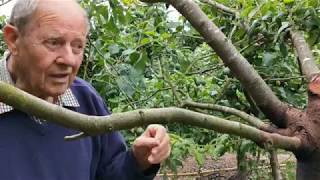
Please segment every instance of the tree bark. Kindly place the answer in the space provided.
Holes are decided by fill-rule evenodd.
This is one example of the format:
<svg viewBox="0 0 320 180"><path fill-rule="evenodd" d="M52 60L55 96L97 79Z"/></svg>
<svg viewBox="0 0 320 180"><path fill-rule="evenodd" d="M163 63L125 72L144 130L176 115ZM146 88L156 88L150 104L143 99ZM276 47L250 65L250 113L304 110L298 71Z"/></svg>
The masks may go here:
<svg viewBox="0 0 320 180"><path fill-rule="evenodd" d="M297 31L291 30L290 33L291 38L294 46L296 50L301 68L303 73L306 77L309 82L314 75L319 73L319 68L318 68L316 63L315 63L313 55L308 44L301 33Z"/></svg>
<svg viewBox="0 0 320 180"><path fill-rule="evenodd" d="M209 104L199 103L188 100L187 101L183 101L183 107L187 107L204 109L217 111L231 114L237 116L241 118L245 121L249 123L251 125L259 129L270 132L271 131L270 129L271 127L263 122L259 119L244 112L236 109L224 106L217 105L213 104Z"/></svg>
<svg viewBox="0 0 320 180"><path fill-rule="evenodd" d="M271 146L291 151L299 149L301 143L299 138L282 136L278 134L265 132L244 124L237 122L228 121L220 118L174 107L170 108L144 109L121 113L116 113L109 116L89 116L75 112L47 102L41 99L31 95L23 91L3 82L0 82L0 101L14 107L19 110L46 120L59 124L68 128L72 128L81 131L88 135L96 135L118 130L128 129L139 126L158 123L164 124L176 122L200 127L213 130L222 133L227 133L249 139L259 144L268 148Z"/></svg>

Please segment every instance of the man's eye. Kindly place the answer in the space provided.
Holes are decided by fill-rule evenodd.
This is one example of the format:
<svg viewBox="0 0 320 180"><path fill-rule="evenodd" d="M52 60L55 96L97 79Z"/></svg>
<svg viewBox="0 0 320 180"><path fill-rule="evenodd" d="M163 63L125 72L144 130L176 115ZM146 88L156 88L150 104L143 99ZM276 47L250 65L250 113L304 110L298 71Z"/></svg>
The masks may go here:
<svg viewBox="0 0 320 180"><path fill-rule="evenodd" d="M80 54L84 49L84 45L81 43L74 43L72 46L73 52L76 54Z"/></svg>
<svg viewBox="0 0 320 180"><path fill-rule="evenodd" d="M51 49L55 49L59 47L60 47L61 43L59 40L55 39L48 39L50 40L46 40L45 43L46 46Z"/></svg>

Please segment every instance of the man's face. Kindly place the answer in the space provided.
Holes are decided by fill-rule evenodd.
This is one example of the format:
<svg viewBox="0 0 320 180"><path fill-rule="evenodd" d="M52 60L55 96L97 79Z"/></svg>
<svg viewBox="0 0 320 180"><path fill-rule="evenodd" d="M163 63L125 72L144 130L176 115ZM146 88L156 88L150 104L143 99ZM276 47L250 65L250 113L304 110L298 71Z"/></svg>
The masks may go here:
<svg viewBox="0 0 320 180"><path fill-rule="evenodd" d="M16 81L16 86L24 90L41 98L46 99L49 97L56 97L64 93L68 89L75 78L83 58L83 54L86 41L87 29L85 18L79 7L76 7L75 3L70 1L47 1L44 3L40 3L39 7L32 20L28 25L24 33L20 34L16 42L17 50L16 55L13 55L14 61L12 70Z"/></svg>

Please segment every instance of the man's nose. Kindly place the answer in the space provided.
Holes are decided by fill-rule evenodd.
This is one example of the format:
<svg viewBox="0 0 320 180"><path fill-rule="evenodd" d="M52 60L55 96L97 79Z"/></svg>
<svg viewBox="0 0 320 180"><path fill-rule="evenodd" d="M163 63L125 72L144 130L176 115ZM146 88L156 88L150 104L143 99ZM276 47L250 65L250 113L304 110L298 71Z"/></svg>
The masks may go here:
<svg viewBox="0 0 320 180"><path fill-rule="evenodd" d="M60 58L57 59L57 63L59 64L63 64L69 66L74 66L76 63L76 59L78 58L76 58L74 53L73 52L72 47L69 45L65 45L64 48L63 47L59 53L60 53Z"/></svg>

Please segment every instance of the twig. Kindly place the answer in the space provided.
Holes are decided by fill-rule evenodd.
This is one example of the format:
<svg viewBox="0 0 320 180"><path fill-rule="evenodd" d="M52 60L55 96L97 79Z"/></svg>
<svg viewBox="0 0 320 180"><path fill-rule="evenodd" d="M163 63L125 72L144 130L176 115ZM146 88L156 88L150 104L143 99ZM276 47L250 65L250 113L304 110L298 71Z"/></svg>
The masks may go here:
<svg viewBox="0 0 320 180"><path fill-rule="evenodd" d="M226 13L231 14L229 15L239 16L239 14L237 10L230 8L224 5L213 0L199 0L202 2L210 5L223 12Z"/></svg>
<svg viewBox="0 0 320 180"><path fill-rule="evenodd" d="M283 81L295 79L303 79L307 77L303 76L296 76L294 77L290 77L276 78L269 78L263 79L266 81Z"/></svg>
<svg viewBox="0 0 320 180"><path fill-rule="evenodd" d="M151 95L144 99L136 101L133 101L133 103L141 103L147 101L158 93L164 91L172 89L170 88L162 88L164 89L159 89L152 93Z"/></svg>
<svg viewBox="0 0 320 180"><path fill-rule="evenodd" d="M275 149L271 149L270 152L270 164L272 171L272 175L274 179L275 180L281 180L283 179L280 171L280 166L277 155L277 151Z"/></svg>
<svg viewBox="0 0 320 180"><path fill-rule="evenodd" d="M216 65L216 66L201 70L193 72L188 73L185 75L189 76L197 74L202 74L215 70L223 65Z"/></svg>
<svg viewBox="0 0 320 180"><path fill-rule="evenodd" d="M251 125L259 129L264 130L268 130L269 133L270 131L270 127L261 120L242 111L232 108L229 107L212 104L197 103L189 100L185 101L183 101L183 107L189 107L203 109L218 111L231 114L237 116L241 118L247 122Z"/></svg>
<svg viewBox="0 0 320 180"><path fill-rule="evenodd" d="M2 0L0 4L0 6L2 6L10 2L11 1L13 0Z"/></svg>
<svg viewBox="0 0 320 180"><path fill-rule="evenodd" d="M215 169L207 170L203 170L200 172L192 172L176 173L163 173L157 174L157 177L162 177L166 176L171 177L176 177L193 176L199 176L201 174L202 176L206 176L210 175L214 173L217 173L231 171L237 171L237 167L234 167L230 168L225 168ZM270 168L270 166L269 165L265 165L263 166L258 166L257 169L263 169ZM280 168L283 168L287 166L286 164L280 164Z"/></svg>
<svg viewBox="0 0 320 180"><path fill-rule="evenodd" d="M172 91L173 95L176 99L179 105L183 102L182 101L180 97L177 92L176 88L171 81L170 77L169 76L166 71L165 71L163 67L164 67L162 61L161 57L159 60L159 64L161 72L162 72L162 76L164 77L164 81L169 85Z"/></svg>

